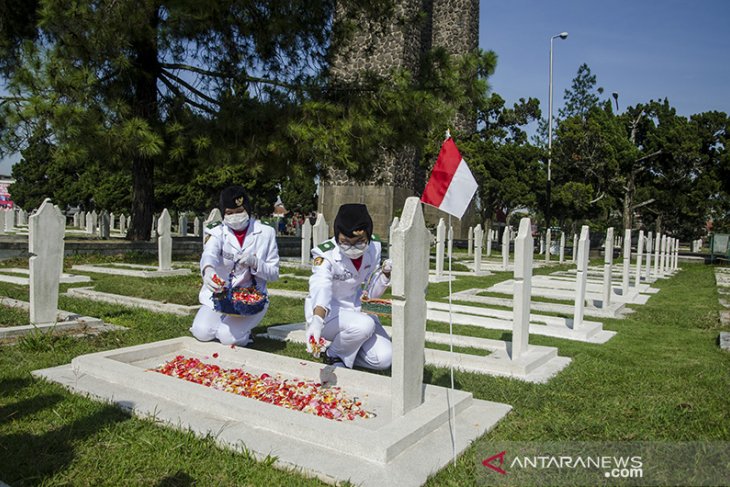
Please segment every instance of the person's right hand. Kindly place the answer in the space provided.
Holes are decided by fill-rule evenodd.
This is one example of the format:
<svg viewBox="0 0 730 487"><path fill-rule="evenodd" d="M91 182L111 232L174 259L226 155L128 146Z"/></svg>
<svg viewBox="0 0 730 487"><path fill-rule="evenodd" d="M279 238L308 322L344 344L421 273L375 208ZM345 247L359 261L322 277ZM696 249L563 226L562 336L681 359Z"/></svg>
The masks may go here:
<svg viewBox="0 0 730 487"><path fill-rule="evenodd" d="M308 324L306 332L306 345L308 353L313 353L312 341L313 342L318 345L321 337L321 333L324 327L324 319L316 314L312 316L312 317Z"/></svg>
<svg viewBox="0 0 730 487"><path fill-rule="evenodd" d="M212 266L206 266L203 272L203 280L208 289L215 293L219 293L223 291L224 287L222 284L216 283L215 278L217 277L214 270Z"/></svg>

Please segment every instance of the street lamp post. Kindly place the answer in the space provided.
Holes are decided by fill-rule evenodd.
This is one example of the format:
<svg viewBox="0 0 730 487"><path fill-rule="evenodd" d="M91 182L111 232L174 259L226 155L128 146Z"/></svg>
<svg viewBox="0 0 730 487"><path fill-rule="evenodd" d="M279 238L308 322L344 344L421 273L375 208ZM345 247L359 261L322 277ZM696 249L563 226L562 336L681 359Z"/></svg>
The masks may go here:
<svg viewBox="0 0 730 487"><path fill-rule="evenodd" d="M556 38L565 39L569 36L567 32L563 32L550 38L550 51L549 74L549 90L548 141L548 153L547 176L547 200L546 223L546 228L550 228L551 216L551 160L552 138L552 115L553 111L552 107L553 103L553 40Z"/></svg>

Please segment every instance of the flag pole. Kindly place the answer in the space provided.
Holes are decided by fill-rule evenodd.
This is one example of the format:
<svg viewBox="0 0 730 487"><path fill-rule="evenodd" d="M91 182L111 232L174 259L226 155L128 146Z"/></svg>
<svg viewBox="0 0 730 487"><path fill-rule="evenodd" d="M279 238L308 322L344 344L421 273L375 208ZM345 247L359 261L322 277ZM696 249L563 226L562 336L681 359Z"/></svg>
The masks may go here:
<svg viewBox="0 0 730 487"><path fill-rule="evenodd" d="M449 324L450 346L450 354L451 358L450 363L450 383L452 395L451 408L451 417L453 422L452 429L452 453L454 466L456 466L456 441L455 404L453 400L453 393L455 389L454 378L453 334L452 301L452 263L453 241L448 254L448 273L447 277L449 290ZM449 213L448 222L449 233L451 233L452 223L452 217Z"/></svg>

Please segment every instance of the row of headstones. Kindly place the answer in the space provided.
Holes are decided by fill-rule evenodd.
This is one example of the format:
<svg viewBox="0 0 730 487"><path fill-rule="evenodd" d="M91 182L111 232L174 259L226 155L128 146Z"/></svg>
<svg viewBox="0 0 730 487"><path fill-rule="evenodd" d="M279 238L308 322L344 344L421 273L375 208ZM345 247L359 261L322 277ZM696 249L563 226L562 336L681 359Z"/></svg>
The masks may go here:
<svg viewBox="0 0 730 487"><path fill-rule="evenodd" d="M73 226L77 228L84 228L86 233L90 235L97 235L97 230L101 238L109 238L111 230L117 230L121 234L126 234L130 218L123 214L117 219L114 213L109 213L105 210L99 215L94 211L88 213L81 211L74 214L74 221ZM181 213L178 219L178 229L176 233L177 236L185 237L189 235L190 222L187 214ZM210 218L204 222L201 222L200 218L196 216L193 220L192 236L201 236L203 224L210 223ZM151 232L152 238L157 238L157 225L159 216L154 214L153 219ZM217 221L221 221L220 211L216 209L211 212L211 215L217 214Z"/></svg>
<svg viewBox="0 0 730 487"><path fill-rule="evenodd" d="M691 252L696 253L700 252L703 246L703 239L697 239L692 241L691 246Z"/></svg>
<svg viewBox="0 0 730 487"><path fill-rule="evenodd" d="M13 233L16 231L16 227L23 227L27 225L28 213L22 209L17 207L15 208L2 210L2 218L0 218L0 233Z"/></svg>
<svg viewBox="0 0 730 487"><path fill-rule="evenodd" d="M655 236L649 231L645 238L644 231L640 229L637 242L636 262L634 275L635 287L639 285L642 279L661 278L679 268L678 267L679 239L662 234ZM623 246L623 254L622 291L625 296L628 291L630 284L631 246L632 230L626 229L622 240ZM613 257L613 249L605 249L604 254L604 275L603 298L604 306L610 304ZM614 230L612 227L607 230L605 242L614 242ZM645 264L642 263L644 251L646 254Z"/></svg>
<svg viewBox="0 0 730 487"><path fill-rule="evenodd" d="M492 249L492 242L498 241L499 237L499 233L498 229L491 229L488 231L483 230L480 223L475 227L469 227L467 235L467 255L470 256L474 255L475 248L482 249L482 244L486 244L486 256L490 258ZM475 243L476 237L475 233L477 226L481 234L481 243ZM510 239L514 238L514 235L510 227L506 227L503 233L503 240L504 238L504 232L509 232Z"/></svg>

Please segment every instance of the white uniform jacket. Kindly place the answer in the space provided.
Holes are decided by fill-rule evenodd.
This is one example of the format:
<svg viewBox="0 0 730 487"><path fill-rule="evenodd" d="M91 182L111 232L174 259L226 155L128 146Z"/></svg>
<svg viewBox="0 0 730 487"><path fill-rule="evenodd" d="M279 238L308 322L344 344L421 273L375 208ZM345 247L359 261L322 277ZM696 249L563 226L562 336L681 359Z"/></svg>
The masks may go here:
<svg viewBox="0 0 730 487"><path fill-rule="evenodd" d="M232 281L233 287L249 287L254 276L259 290L266 290L268 281L276 281L279 276L279 258L274 229L252 218L249 223L248 230L241 246L231 229L226 225L220 222L209 225L205 228L205 243L200 262L201 274L205 267L212 266L219 277L228 285L229 276L234 267L235 261L244 254L253 253L259 260L255 271L249 267L239 264L235 266L235 271ZM199 293L199 302L213 309L212 293L204 284Z"/></svg>
<svg viewBox="0 0 730 487"><path fill-rule="evenodd" d="M339 309L346 309L360 311L361 303L362 285L369 282L367 290L369 297L376 298L382 296L390 281L380 270L381 244L377 241L372 241L363 255L360 270L356 269L351 259L342 253L333 238L312 249L313 260L312 274L309 280L309 294L305 301L305 318L309 321L316 306L320 306L328 310L327 317L339 314Z"/></svg>

